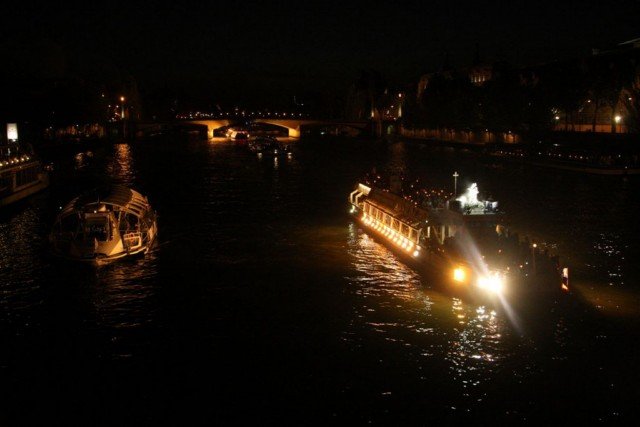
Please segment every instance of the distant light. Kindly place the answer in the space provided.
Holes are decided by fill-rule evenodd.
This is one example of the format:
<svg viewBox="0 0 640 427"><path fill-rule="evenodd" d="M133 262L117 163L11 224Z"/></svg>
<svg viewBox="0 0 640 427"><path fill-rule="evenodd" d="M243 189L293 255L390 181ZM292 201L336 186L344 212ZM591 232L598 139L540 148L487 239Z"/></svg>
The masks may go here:
<svg viewBox="0 0 640 427"><path fill-rule="evenodd" d="M560 118L557 114L555 117L555 120L559 120Z"/></svg>
<svg viewBox="0 0 640 427"><path fill-rule="evenodd" d="M616 115L614 119L616 123L620 123L622 119L620 115Z"/></svg>
<svg viewBox="0 0 640 427"><path fill-rule="evenodd" d="M18 133L17 124L15 123L7 123L7 139L13 141L17 141L18 139Z"/></svg>

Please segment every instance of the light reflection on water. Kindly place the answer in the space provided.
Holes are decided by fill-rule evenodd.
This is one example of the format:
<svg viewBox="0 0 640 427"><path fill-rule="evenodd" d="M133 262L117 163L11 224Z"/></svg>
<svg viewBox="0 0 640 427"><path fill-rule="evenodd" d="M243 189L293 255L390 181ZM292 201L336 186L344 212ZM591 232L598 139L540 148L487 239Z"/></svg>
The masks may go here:
<svg viewBox="0 0 640 427"><path fill-rule="evenodd" d="M20 314L39 304L40 300L37 296L42 284L33 277L34 264L33 259L38 256L43 244L39 236L33 232L38 226L39 217L36 209L29 209L20 212L6 221L0 222L0 304L2 313L7 316Z"/></svg>
<svg viewBox="0 0 640 427"><path fill-rule="evenodd" d="M471 304L429 288L418 273L403 263L386 247L359 230L354 222L349 227L348 249L356 275L349 277L350 288L352 293L362 298L362 305L355 307L357 315L351 327L355 329L368 328L388 341L402 346L415 355L417 364L425 375L433 360L439 366L443 360L448 365L449 379L455 381L464 389L475 387L487 380L513 352L512 343L505 344L504 337L512 334L509 323L491 308ZM472 396L477 401L482 400L482 390ZM470 391L464 391L463 396L471 397ZM348 336L358 336L353 333Z"/></svg>
<svg viewBox="0 0 640 427"><path fill-rule="evenodd" d="M115 150L112 161L107 164L106 171L110 177L124 185L135 185L136 181L136 172L130 144L115 144Z"/></svg>
<svg viewBox="0 0 640 427"><path fill-rule="evenodd" d="M598 329L600 319L588 323L580 311L573 319L556 312L523 321L523 331L516 329L502 311L449 296L348 220L345 199L358 175L381 163L406 172L425 170L436 187L450 182L449 165L465 156L452 150L432 151L399 143L390 146L319 144L306 149L303 140L292 158L259 158L222 142L171 147L121 144L97 149L94 156L69 156L71 174L62 182L0 222L0 297L5 345L17 369L16 383L31 366L20 362L25 345L14 337L31 335L36 345L65 334L90 349L92 361L105 359L150 361L144 355L184 335L171 358L160 352L151 359L164 369L173 364L173 357L180 356L186 366L204 350L208 358L196 368L219 366L207 379L213 383L228 374L227 386L235 385L238 377L227 373L227 364L243 373L253 363L257 378L266 377L264 391L275 381L266 373L274 369L289 381L292 373L300 389L313 386L331 395L354 390L344 401L370 414L404 408L418 416L455 407L455 411L476 410L494 395L488 411L502 410L501 393L527 397L507 400L510 406L531 415L529 403L541 400L549 381L571 395L584 389L574 383L583 369L602 381L594 385L599 394L618 389L628 373L637 374L636 369L624 369L624 355L607 360L610 344L626 347L626 338ZM522 223L542 232L539 241L564 250L576 235L576 258L591 262L580 273L593 281L592 293L603 299L603 288L615 289L628 304L631 243L620 221L615 227L598 221L600 196L584 191L567 203L565 192L536 192L534 184L556 188L547 181L532 183L537 174L520 169L486 170L473 158L465 164L468 175L485 177ZM144 258L93 269L59 264L46 256L46 234L53 218L46 205L57 207L81 190L77 172L83 177L122 183L143 190L160 214L160 239L158 247ZM540 205L559 206L587 204L596 213L578 219L566 209L536 210ZM161 370L148 372L149 377L164 381ZM241 396L250 386L242 382L234 391ZM255 351L271 361L264 369ZM369 391L388 400L379 402L365 393ZM606 357L592 360L589 355L598 351ZM182 355L183 345L194 345ZM523 194L509 193L523 187Z"/></svg>
<svg viewBox="0 0 640 427"><path fill-rule="evenodd" d="M99 267L95 273L95 292L93 302L96 311L99 325L109 328L127 328L139 326L153 321L155 312L153 301L155 290L153 279L157 274L157 255L151 250L144 258L124 263L118 263Z"/></svg>

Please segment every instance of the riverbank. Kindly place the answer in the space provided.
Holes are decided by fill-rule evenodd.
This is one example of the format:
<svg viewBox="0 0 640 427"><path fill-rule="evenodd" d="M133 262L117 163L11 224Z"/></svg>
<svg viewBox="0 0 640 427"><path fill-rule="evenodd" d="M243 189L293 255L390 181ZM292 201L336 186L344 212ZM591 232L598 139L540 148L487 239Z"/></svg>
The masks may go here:
<svg viewBox="0 0 640 427"><path fill-rule="evenodd" d="M607 145L595 143L592 137L582 143L574 138L564 141L559 140L556 135L548 140L534 143L491 143L465 142L457 140L441 140L430 138L401 137L411 143L424 144L436 146L459 148L481 152L493 158L507 161L585 173L605 175L640 175L640 147L618 141Z"/></svg>

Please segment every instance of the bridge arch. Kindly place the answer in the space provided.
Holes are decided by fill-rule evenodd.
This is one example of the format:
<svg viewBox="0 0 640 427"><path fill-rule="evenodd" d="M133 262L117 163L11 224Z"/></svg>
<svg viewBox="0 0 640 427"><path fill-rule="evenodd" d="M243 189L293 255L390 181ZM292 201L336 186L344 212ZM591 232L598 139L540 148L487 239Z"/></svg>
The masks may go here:
<svg viewBox="0 0 640 427"><path fill-rule="evenodd" d="M366 130L370 126L370 122L364 121L319 120L315 119L284 119L262 118L257 118L252 121L259 123L263 123L272 125L287 129L289 137L295 138L299 138L301 134L301 126L310 125L347 126L362 130ZM189 120L189 122L196 124L202 124L207 126L208 131L208 135L211 139L214 135L214 131L222 127L233 125L234 121L226 119L212 119L210 120Z"/></svg>
<svg viewBox="0 0 640 427"><path fill-rule="evenodd" d="M197 120L189 121L192 123L206 125L207 127L207 133L209 138L213 138L215 130L223 127L231 125L231 120L221 119L217 119L215 120Z"/></svg>
<svg viewBox="0 0 640 427"><path fill-rule="evenodd" d="M339 125L351 127L363 130L367 128L369 124L368 122L348 122L336 120L324 120L302 119L280 119L261 118L253 120L257 122L270 124L288 129L289 137L299 138L301 134L301 126L310 125L329 125L334 126Z"/></svg>

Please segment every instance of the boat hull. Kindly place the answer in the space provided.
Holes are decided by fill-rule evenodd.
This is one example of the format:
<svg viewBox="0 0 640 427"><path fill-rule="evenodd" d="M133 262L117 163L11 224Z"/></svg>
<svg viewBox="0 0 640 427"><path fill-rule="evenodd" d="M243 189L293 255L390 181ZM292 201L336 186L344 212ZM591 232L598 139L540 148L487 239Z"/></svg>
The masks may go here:
<svg viewBox="0 0 640 427"><path fill-rule="evenodd" d="M502 292L496 293L480 288L473 283L475 279L469 278L461 282L454 280L454 269L466 262L456 259L451 259L440 253L423 249L417 256L401 248L388 239L384 234L374 228L362 224L358 219L358 213L354 212L352 216L362 231L368 236L389 249L403 262L420 273L435 289L452 297L462 299L466 302L491 306L498 309L508 306L521 311L527 310L529 306L534 305L540 307L550 304L554 305L565 297L567 293L561 290L562 279L560 275L530 275L519 272L506 277L507 286Z"/></svg>
<svg viewBox="0 0 640 427"><path fill-rule="evenodd" d="M52 251L53 255L59 258L69 261L78 262L89 265L97 266L106 265L118 260L129 259L133 259L141 257L148 253L155 243L157 235L157 230L153 235L149 243L133 251L124 251L109 255L98 254L91 257L84 257L74 256L56 251Z"/></svg>
<svg viewBox="0 0 640 427"><path fill-rule="evenodd" d="M47 174L42 174L39 180L4 197L0 198L0 207L9 205L17 202L26 198L43 190L49 186L49 180Z"/></svg>

